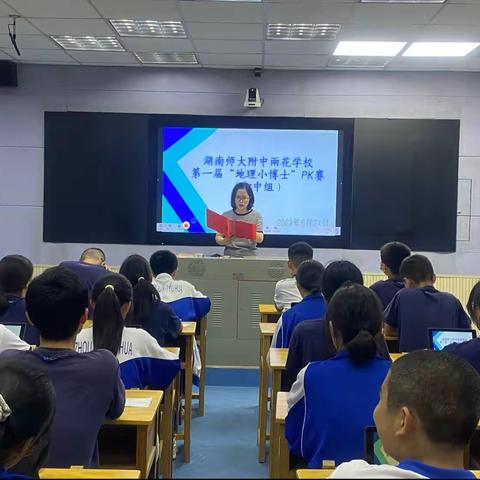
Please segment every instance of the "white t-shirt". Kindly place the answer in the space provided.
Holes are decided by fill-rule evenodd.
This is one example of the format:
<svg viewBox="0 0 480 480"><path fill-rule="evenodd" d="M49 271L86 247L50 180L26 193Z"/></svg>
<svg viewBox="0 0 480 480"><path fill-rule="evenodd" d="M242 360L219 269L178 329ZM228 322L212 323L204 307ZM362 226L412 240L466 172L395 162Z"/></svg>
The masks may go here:
<svg viewBox="0 0 480 480"><path fill-rule="evenodd" d="M4 325L0 323L0 353L4 351L12 349L17 350L28 350L31 348L30 345L25 342L12 332Z"/></svg>
<svg viewBox="0 0 480 480"><path fill-rule="evenodd" d="M275 287L274 300L275 305L282 310L286 310L291 308L291 303L298 303L302 301L302 297L299 291L297 285L296 280L293 276L292 278L283 279L278 282Z"/></svg>
<svg viewBox="0 0 480 480"><path fill-rule="evenodd" d="M354 460L352 461L343 463L336 468L328 478L363 479L422 479L429 478L415 472L394 466L386 465L373 465L369 464L363 460Z"/></svg>

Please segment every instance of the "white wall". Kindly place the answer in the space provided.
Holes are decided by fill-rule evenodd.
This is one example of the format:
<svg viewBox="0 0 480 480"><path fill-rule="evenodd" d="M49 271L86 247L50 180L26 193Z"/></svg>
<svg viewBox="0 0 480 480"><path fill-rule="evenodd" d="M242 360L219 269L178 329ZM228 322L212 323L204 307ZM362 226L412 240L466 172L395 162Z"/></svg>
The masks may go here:
<svg viewBox="0 0 480 480"><path fill-rule="evenodd" d="M265 116L350 117L461 119L460 152L460 184L457 253L431 255L438 273L480 274L480 73L400 72L266 71L261 79L253 78L251 71L147 68L133 67L100 67L19 65L19 88L0 88L0 256L10 253L21 253L30 257L34 263L54 263L66 258L76 258L85 244L46 244L42 240L43 190L43 111L85 111ZM316 251L316 257L324 261L340 257L353 260L365 271L377 271L379 253L371 251ZM126 255L135 251L148 255L155 249L151 246L106 245L109 264L119 264ZM251 86L258 86L265 103L262 109L251 111L242 107L245 90ZM173 248L177 251L213 253L221 249L212 248ZM284 256L286 251L278 249L264 249L261 255ZM75 195L88 194L88 186L79 185ZM438 208L442 208L442 199L438 198Z"/></svg>

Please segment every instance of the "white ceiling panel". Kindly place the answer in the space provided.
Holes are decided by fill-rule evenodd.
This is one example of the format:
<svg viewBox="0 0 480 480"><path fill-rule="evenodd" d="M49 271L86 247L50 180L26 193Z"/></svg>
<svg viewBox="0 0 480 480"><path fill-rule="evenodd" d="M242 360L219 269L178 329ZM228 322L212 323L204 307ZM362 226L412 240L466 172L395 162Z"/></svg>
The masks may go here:
<svg viewBox="0 0 480 480"><path fill-rule="evenodd" d="M423 25L385 25L380 23L380 24L366 26L361 24L351 24L343 25L337 37L337 40L348 41L363 41L367 40L376 41L404 41L415 40L417 35L425 26Z"/></svg>
<svg viewBox="0 0 480 480"><path fill-rule="evenodd" d="M270 54L295 54L302 55L311 54L315 55L332 54L338 42L334 41L306 41L284 40L271 40L265 42L265 53Z"/></svg>
<svg viewBox="0 0 480 480"><path fill-rule="evenodd" d="M71 56L80 62L86 64L115 64L119 65L124 64L138 64L139 62L133 54L129 52L104 52L96 51L98 52L88 51L73 51L69 52Z"/></svg>
<svg viewBox="0 0 480 480"><path fill-rule="evenodd" d="M271 66L272 67L286 67L284 68L292 67L299 68L297 67L312 68L325 68L330 57L329 55L278 55L274 54L272 55L265 55L265 67Z"/></svg>
<svg viewBox="0 0 480 480"><path fill-rule="evenodd" d="M398 5L394 4L390 5L378 4L360 4L355 6L352 21L353 23L372 24L395 24L402 23L406 24L410 23L421 24L428 23L441 9L443 5L425 5L421 4L417 5Z"/></svg>
<svg viewBox="0 0 480 480"><path fill-rule="evenodd" d="M193 52L194 50L191 42L187 39L176 39L154 38L141 38L123 37L122 42L129 51L136 52L148 52L167 53Z"/></svg>
<svg viewBox="0 0 480 480"><path fill-rule="evenodd" d="M41 35L41 32L24 19L17 19L16 25L17 35L26 34ZM3 34L8 34L8 24L12 22L10 18L0 18L0 32Z"/></svg>
<svg viewBox="0 0 480 480"><path fill-rule="evenodd" d="M276 3L266 4L266 14L268 23L330 23L339 24L352 22L355 5L351 4L343 4L335 5L318 2L315 4L301 5L293 3L284 4L282 3Z"/></svg>
<svg viewBox="0 0 480 480"><path fill-rule="evenodd" d="M13 49L2 49L6 52L15 58L16 61L21 62L56 63L76 63L76 61L66 54L64 50L60 49L56 50L26 49L21 50L21 57L18 57Z"/></svg>
<svg viewBox="0 0 480 480"><path fill-rule="evenodd" d="M264 36L264 26L260 23L243 23L239 24L231 23L189 22L186 25L192 39L208 39L231 40L262 40Z"/></svg>
<svg viewBox="0 0 480 480"><path fill-rule="evenodd" d="M471 5L451 4L445 5L438 15L430 22L434 24L455 25L480 25L480 1Z"/></svg>
<svg viewBox="0 0 480 480"><path fill-rule="evenodd" d="M243 41L225 40L221 41L213 40L193 40L195 51L205 53L262 53L262 41Z"/></svg>
<svg viewBox="0 0 480 480"><path fill-rule="evenodd" d="M476 71L480 70L480 57L466 57L457 62L453 68L453 69L458 70L474 70Z"/></svg>
<svg viewBox="0 0 480 480"><path fill-rule="evenodd" d="M8 55L4 51L0 50L0 59L3 60L12 60L12 58Z"/></svg>
<svg viewBox="0 0 480 480"><path fill-rule="evenodd" d="M422 58L402 57L398 57L389 62L388 69L425 70L448 70L454 67L458 62L458 58L445 57L443 58Z"/></svg>
<svg viewBox="0 0 480 480"><path fill-rule="evenodd" d="M165 21L179 21L180 17L175 0L92 0L92 2L98 9L105 18L116 19L155 19Z"/></svg>
<svg viewBox="0 0 480 480"><path fill-rule="evenodd" d="M236 66L261 66L262 62L262 55L258 54L220 54L200 53L199 56L200 62L204 65L209 65Z"/></svg>
<svg viewBox="0 0 480 480"><path fill-rule="evenodd" d="M0 17L8 17L9 14L12 14L17 13L14 10L5 4L2 3L1 0L0 1Z"/></svg>
<svg viewBox="0 0 480 480"><path fill-rule="evenodd" d="M416 34L414 40L421 41L480 41L480 24L478 25L423 25Z"/></svg>
<svg viewBox="0 0 480 480"><path fill-rule="evenodd" d="M180 6L185 20L191 22L219 22L242 23L263 23L263 7L261 3L247 3L225 2L216 2L197 0L199 1L179 1Z"/></svg>
<svg viewBox="0 0 480 480"><path fill-rule="evenodd" d="M89 4L87 0L5 0L5 2L19 12L23 17L66 18L98 18L99 16L93 7Z"/></svg>
<svg viewBox="0 0 480 480"><path fill-rule="evenodd" d="M105 20L99 19L56 19L50 18L48 19L32 18L31 22L47 35L79 35L102 36L114 36L114 31Z"/></svg>
<svg viewBox="0 0 480 480"><path fill-rule="evenodd" d="M20 50L25 49L56 49L60 48L54 41L47 37L42 35L17 35L17 44ZM7 48L12 48L12 44L10 39L7 34L0 34L0 48L6 47Z"/></svg>

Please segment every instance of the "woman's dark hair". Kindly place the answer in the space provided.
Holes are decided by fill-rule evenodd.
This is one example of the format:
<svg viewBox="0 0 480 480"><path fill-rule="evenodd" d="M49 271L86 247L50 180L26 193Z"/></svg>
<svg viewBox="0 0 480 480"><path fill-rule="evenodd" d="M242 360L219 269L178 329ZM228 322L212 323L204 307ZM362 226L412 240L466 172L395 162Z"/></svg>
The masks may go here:
<svg viewBox="0 0 480 480"><path fill-rule="evenodd" d="M241 182L236 184L233 188L231 195L231 206L234 212L236 208L235 199L238 190L242 189L246 190L247 193L249 197L249 202L247 206L247 210L251 210L253 207L255 200L255 198L253 190L250 184L246 182Z"/></svg>
<svg viewBox="0 0 480 480"><path fill-rule="evenodd" d="M323 276L322 283L322 292L327 302L329 302L335 293L341 286L347 282L363 285L364 282L362 273L356 265L351 262L344 260L333 261L326 266Z"/></svg>
<svg viewBox="0 0 480 480"><path fill-rule="evenodd" d="M373 291L361 285L348 283L336 291L328 305L326 317L327 321L332 323L336 334L340 336L344 347L348 352L350 360L356 365L360 365L370 360L376 355L377 349L375 337L381 333L383 322L383 313L379 299Z"/></svg>
<svg viewBox="0 0 480 480"><path fill-rule="evenodd" d="M298 285L310 294L320 293L322 286L322 278L325 270L322 264L315 260L306 260L300 264L296 274L296 278Z"/></svg>
<svg viewBox="0 0 480 480"><path fill-rule="evenodd" d="M149 262L142 256L134 254L125 259L120 268L119 273L125 276L130 282L133 288L133 306L131 314L129 317L129 324L139 325L143 327L149 322L153 310L155 306L160 300L160 296L157 290L152 284L152 274Z"/></svg>
<svg viewBox="0 0 480 480"><path fill-rule="evenodd" d="M475 307L480 308L480 280L473 287L470 293L467 304L467 310L472 320L478 327L478 323L474 313Z"/></svg>
<svg viewBox="0 0 480 480"><path fill-rule="evenodd" d="M11 414L0 425L0 466L5 469L13 467L7 463L17 459L13 459L11 450L20 447L29 439L34 439L31 448L48 437L55 411L55 393L53 385L47 375L40 370L22 361L7 359L0 359L0 393L11 410ZM38 468L42 467L46 457L46 449L39 458Z"/></svg>
<svg viewBox="0 0 480 480"><path fill-rule="evenodd" d="M113 273L100 277L95 284L92 291L92 303L94 303L93 326L93 343L95 349L106 349L117 355L120 348L125 321L121 312L121 306L131 302L132 298L132 286L126 277L119 274Z"/></svg>
<svg viewBox="0 0 480 480"><path fill-rule="evenodd" d="M10 255L3 257L0 261L0 317L7 311L9 304L5 294L11 294L18 293L25 289L33 274L33 264L29 259L21 255Z"/></svg>

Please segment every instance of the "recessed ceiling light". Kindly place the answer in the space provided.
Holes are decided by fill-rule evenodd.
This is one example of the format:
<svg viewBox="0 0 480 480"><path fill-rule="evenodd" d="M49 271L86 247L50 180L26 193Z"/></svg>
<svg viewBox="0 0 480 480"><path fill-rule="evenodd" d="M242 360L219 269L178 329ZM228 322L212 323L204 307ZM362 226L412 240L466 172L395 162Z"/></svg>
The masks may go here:
<svg viewBox="0 0 480 480"><path fill-rule="evenodd" d="M334 53L335 56L381 56L390 57L398 54L406 44L406 42L374 41L340 41Z"/></svg>
<svg viewBox="0 0 480 480"><path fill-rule="evenodd" d="M338 56L340 57L332 57L327 66L329 68L356 69L375 69L384 68L391 60L390 58L380 57L368 57L364 56L360 57Z"/></svg>
<svg viewBox="0 0 480 480"><path fill-rule="evenodd" d="M187 38L182 22L178 21L139 20L125 19L111 19L110 22L117 32L122 36L147 36L169 38Z"/></svg>
<svg viewBox="0 0 480 480"><path fill-rule="evenodd" d="M104 36L102 37L73 35L64 35L60 36L54 35L50 37L63 48L67 50L84 50L107 51L124 51L124 49L115 37Z"/></svg>
<svg viewBox="0 0 480 480"><path fill-rule="evenodd" d="M402 55L406 57L462 57L467 55L480 45L480 43L476 42L414 42Z"/></svg>
<svg viewBox="0 0 480 480"><path fill-rule="evenodd" d="M336 37L341 27L339 24L315 24L293 23L273 23L268 24L267 39L274 40L311 40L315 39L326 40L331 40Z"/></svg>
<svg viewBox="0 0 480 480"><path fill-rule="evenodd" d="M142 63L147 64L198 64L198 61L196 57L195 53L161 53L139 52L135 53L135 55Z"/></svg>
<svg viewBox="0 0 480 480"><path fill-rule="evenodd" d="M441 4L446 2L446 0L360 0L360 3L378 3L399 4Z"/></svg>

